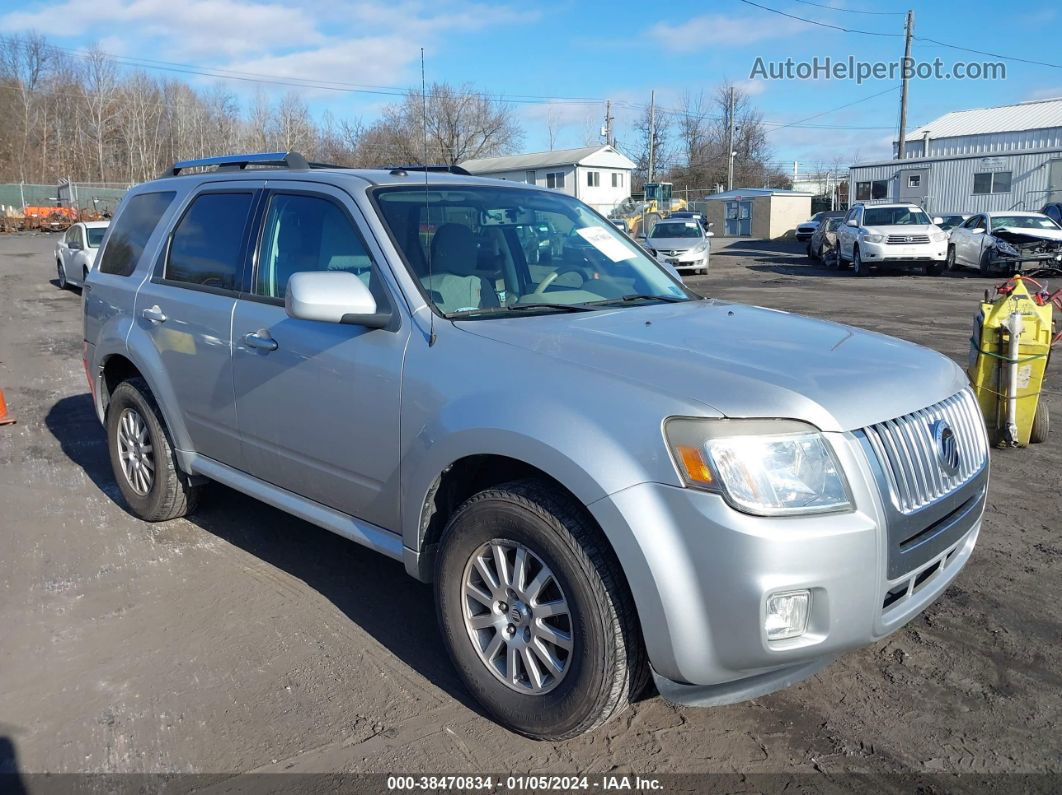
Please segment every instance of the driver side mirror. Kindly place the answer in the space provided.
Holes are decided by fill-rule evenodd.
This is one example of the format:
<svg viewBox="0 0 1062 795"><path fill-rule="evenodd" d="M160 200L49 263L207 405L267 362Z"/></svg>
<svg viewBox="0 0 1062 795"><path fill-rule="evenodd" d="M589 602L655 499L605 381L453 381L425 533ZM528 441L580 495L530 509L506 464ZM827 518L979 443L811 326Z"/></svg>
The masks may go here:
<svg viewBox="0 0 1062 795"><path fill-rule="evenodd" d="M944 223L944 219L942 217L938 216L934 216L931 220L934 225L938 225L938 226Z"/></svg>
<svg viewBox="0 0 1062 795"><path fill-rule="evenodd" d="M82 250L82 245L77 241L71 241L67 243L68 249L77 251Z"/></svg>
<svg viewBox="0 0 1062 795"><path fill-rule="evenodd" d="M971 234L982 234L986 231L984 228L978 227L974 227L976 228L971 229Z"/></svg>
<svg viewBox="0 0 1062 795"><path fill-rule="evenodd" d="M709 231L706 232L706 237L714 237L714 232L709 230Z"/></svg>
<svg viewBox="0 0 1062 795"><path fill-rule="evenodd" d="M846 221L846 225L850 227L858 228L859 225L856 219L853 218Z"/></svg>
<svg viewBox="0 0 1062 795"><path fill-rule="evenodd" d="M375 300L368 288L357 275L346 272L310 271L295 273L289 278L285 296L285 308L288 315L293 318L339 324L358 325L374 329L384 328L390 324L391 314L389 310L379 311Z"/></svg>

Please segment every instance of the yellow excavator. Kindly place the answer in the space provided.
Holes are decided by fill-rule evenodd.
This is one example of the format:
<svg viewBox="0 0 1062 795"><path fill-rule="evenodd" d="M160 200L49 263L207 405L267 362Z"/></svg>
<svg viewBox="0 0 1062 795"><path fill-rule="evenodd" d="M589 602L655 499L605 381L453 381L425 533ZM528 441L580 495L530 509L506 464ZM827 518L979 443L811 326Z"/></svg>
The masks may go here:
<svg viewBox="0 0 1062 795"><path fill-rule="evenodd" d="M667 182L645 183L643 201L636 201L628 197L610 213L609 218L619 227L632 237L637 237L643 234L647 235L660 220L667 217L673 212L686 211L687 203L685 199L673 198L673 184Z"/></svg>

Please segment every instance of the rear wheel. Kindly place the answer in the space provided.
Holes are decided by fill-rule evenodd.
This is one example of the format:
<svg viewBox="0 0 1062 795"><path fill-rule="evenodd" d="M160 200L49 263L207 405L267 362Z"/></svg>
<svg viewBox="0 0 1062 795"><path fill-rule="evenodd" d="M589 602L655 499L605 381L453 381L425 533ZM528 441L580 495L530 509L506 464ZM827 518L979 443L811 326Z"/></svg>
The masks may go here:
<svg viewBox="0 0 1062 795"><path fill-rule="evenodd" d="M134 515L146 521L165 521L193 512L197 503L198 488L191 485L186 474L180 470L159 408L145 380L138 377L123 382L114 390L107 408L106 423L109 449L113 472L121 492Z"/></svg>
<svg viewBox="0 0 1062 795"><path fill-rule="evenodd" d="M1036 410L1033 421L1030 438L1030 443L1035 444L1046 442L1049 434L1050 426L1050 421L1049 408L1043 400L1041 395L1038 401Z"/></svg>
<svg viewBox="0 0 1062 795"><path fill-rule="evenodd" d="M461 505L444 530L435 571L435 595L440 624L451 658L465 685L498 722L530 738L564 740L590 730L623 711L647 681L648 671L634 607L617 562L582 507L544 483L527 479L480 492Z"/></svg>

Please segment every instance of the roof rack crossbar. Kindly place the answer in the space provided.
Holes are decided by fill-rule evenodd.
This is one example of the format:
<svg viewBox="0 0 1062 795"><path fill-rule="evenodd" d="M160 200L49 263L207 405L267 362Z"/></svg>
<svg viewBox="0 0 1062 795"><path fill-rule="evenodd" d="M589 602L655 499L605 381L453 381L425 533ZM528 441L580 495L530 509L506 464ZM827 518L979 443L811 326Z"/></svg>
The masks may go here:
<svg viewBox="0 0 1062 795"><path fill-rule="evenodd" d="M250 165L283 167L288 169L307 170L311 167L305 157L296 151L289 152L229 155L175 162L171 168L164 176L176 176L186 169L192 168L216 166L220 169L225 168L244 169Z"/></svg>
<svg viewBox="0 0 1062 795"><path fill-rule="evenodd" d="M459 175L471 176L470 172L458 165L403 165L392 167L390 171L411 171L435 173L449 173Z"/></svg>

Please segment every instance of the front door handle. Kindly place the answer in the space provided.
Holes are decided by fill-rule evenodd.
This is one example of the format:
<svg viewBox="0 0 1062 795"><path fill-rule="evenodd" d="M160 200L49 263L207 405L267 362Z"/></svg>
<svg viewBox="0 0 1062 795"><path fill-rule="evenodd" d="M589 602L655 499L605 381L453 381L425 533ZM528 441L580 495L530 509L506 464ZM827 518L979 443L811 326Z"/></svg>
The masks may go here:
<svg viewBox="0 0 1062 795"><path fill-rule="evenodd" d="M262 329L257 332L246 334L243 338L244 343L249 347L269 352L277 350L278 344L276 340L270 337L266 329Z"/></svg>
<svg viewBox="0 0 1062 795"><path fill-rule="evenodd" d="M167 320L167 316L162 311L160 307L157 305L147 308L142 311L142 317L153 323L162 323Z"/></svg>

